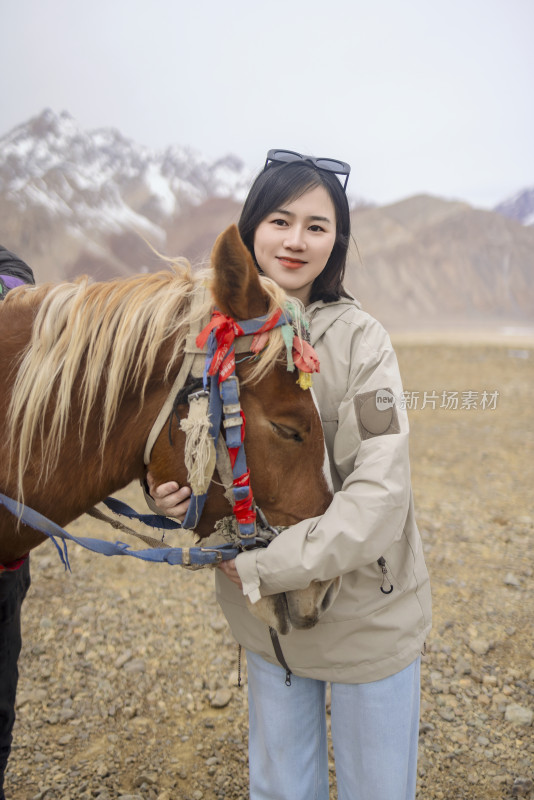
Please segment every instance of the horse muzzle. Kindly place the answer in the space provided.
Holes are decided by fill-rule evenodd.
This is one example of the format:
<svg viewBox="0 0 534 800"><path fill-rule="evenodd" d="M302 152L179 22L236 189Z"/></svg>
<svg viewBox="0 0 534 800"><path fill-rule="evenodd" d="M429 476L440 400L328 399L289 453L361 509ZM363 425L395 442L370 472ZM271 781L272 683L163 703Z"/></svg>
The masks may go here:
<svg viewBox="0 0 534 800"><path fill-rule="evenodd" d="M314 627L322 616L333 604L339 592L341 584L341 576L329 581L313 581L306 590L296 590L285 593L289 618L293 627L299 630L305 630Z"/></svg>

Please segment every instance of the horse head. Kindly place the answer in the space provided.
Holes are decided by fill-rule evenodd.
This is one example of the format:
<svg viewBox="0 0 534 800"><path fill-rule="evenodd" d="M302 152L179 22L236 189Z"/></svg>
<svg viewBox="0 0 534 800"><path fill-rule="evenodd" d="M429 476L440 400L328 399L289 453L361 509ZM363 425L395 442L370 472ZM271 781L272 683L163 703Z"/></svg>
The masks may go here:
<svg viewBox="0 0 534 800"><path fill-rule="evenodd" d="M240 403L246 421L245 452L254 499L272 526L287 526L324 513L333 496L327 456L319 413L312 392L302 388L297 379L298 372L289 370L285 347L281 331L272 331L263 339L267 346L263 353L245 352L237 359L236 370L240 388ZM268 316L273 310L273 304L283 304L286 298L274 282L259 276L250 253L244 245L234 225L219 236L213 249L211 290L214 304L221 314L237 322ZM312 582L308 588L263 599L250 608L254 613L281 633L288 633L291 627L306 628L313 626L336 597L340 579L332 582ZM158 481L175 480L185 484L188 480L183 459L184 435L176 418L171 439L179 443L176 451L165 432L160 435L154 447L150 468ZM195 531L201 539L210 535L216 522L230 512L220 477L210 485L202 517ZM178 417L187 416L188 407L184 404L179 407Z"/></svg>

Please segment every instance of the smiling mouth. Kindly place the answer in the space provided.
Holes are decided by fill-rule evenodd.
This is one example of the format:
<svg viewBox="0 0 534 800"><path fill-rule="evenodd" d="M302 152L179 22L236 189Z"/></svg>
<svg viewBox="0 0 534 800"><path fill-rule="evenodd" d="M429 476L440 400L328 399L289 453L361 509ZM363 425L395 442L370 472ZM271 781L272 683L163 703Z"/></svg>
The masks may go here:
<svg viewBox="0 0 534 800"><path fill-rule="evenodd" d="M297 269L305 265L307 262L299 259L295 259L284 257L277 257L282 266L291 269Z"/></svg>

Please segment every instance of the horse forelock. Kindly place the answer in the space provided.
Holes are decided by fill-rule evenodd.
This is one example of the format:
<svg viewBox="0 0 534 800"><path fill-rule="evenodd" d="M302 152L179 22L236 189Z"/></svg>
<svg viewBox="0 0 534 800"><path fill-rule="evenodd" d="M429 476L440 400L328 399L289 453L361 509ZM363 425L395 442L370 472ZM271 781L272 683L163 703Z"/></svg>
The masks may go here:
<svg viewBox="0 0 534 800"><path fill-rule="evenodd" d="M90 415L104 382L105 388L100 425L100 447L104 444L127 386L138 386L141 402L161 348L168 342L166 373L161 378L166 378L181 355L191 319L190 300L201 285L209 284L211 272L207 270L194 274L188 266L175 265L168 270L97 283L84 276L75 282L30 289L21 296L21 302L34 302L37 307L29 344L23 353L13 388L8 416L8 437L10 460L17 464L19 493L22 498L23 476L28 466L34 445L40 441L42 472L51 471L55 465L67 431L75 385L79 385L81 412L79 425L82 443L86 436ZM247 380L254 382L262 379L285 354L285 346L279 329L271 333L268 344L254 364ZM286 295L275 283L262 277L262 286L268 298L269 315L286 305ZM205 304L198 309L199 318L207 315L213 302L208 291Z"/></svg>
<svg viewBox="0 0 534 800"><path fill-rule="evenodd" d="M260 276L260 281L269 301L268 316L279 310L285 311L290 310L291 318L295 333L300 338L305 338L305 325L304 306L292 297L288 305L289 299L285 292L272 280L264 276ZM261 351L260 358L254 363L246 381L254 383L262 379L276 364L287 359L286 345L279 327L270 332L269 338L266 347Z"/></svg>

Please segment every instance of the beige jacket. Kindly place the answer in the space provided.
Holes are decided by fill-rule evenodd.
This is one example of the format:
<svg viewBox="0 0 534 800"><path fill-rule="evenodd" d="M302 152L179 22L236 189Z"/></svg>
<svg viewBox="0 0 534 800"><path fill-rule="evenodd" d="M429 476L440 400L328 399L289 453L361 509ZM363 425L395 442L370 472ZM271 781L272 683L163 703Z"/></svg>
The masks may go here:
<svg viewBox="0 0 534 800"><path fill-rule="evenodd" d="M431 602L429 581L414 515L410 476L407 415L400 400L402 389L396 355L382 325L361 310L355 300L342 299L335 303L314 302L307 310L310 321L311 340L320 358L320 375L314 375L314 388L321 413L336 496L323 516L304 521L285 530L268 547L240 554L235 562L245 591L252 601L262 596L306 587L314 579L326 580L342 575L341 589L335 602L311 631L293 631L280 639L286 661L296 675L347 683L363 683L387 677L403 669L419 655L431 625ZM217 570L216 587L218 600L239 644L273 663L277 662L267 627L248 612L242 592ZM384 557L393 590L389 595L381 591L383 576L378 558Z"/></svg>

